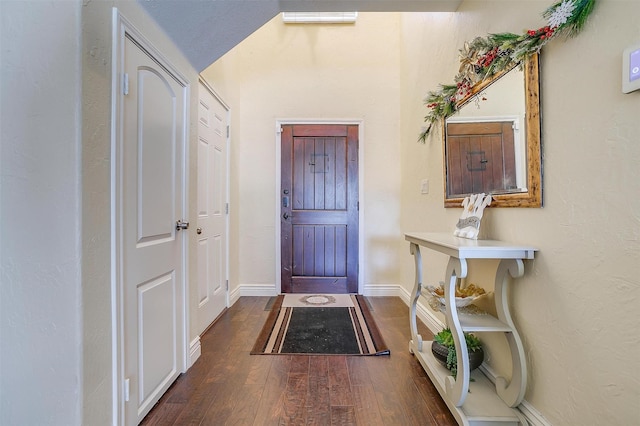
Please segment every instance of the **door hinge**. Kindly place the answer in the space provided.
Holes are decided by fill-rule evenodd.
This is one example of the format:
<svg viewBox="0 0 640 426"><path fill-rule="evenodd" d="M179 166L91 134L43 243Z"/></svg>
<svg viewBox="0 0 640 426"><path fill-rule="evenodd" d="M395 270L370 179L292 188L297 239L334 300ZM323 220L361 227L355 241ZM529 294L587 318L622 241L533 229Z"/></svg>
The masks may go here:
<svg viewBox="0 0 640 426"><path fill-rule="evenodd" d="M277 133L281 134L283 132L283 128L281 127L280 126L277 130Z"/></svg>
<svg viewBox="0 0 640 426"><path fill-rule="evenodd" d="M226 203L225 208L225 214L227 214L228 216L229 212L229 203Z"/></svg>
<svg viewBox="0 0 640 426"><path fill-rule="evenodd" d="M358 200L357 205L357 211L359 211L359 206L360 204Z"/></svg>
<svg viewBox="0 0 640 426"><path fill-rule="evenodd" d="M228 292L229 288L229 280L226 280L226 289Z"/></svg>
<svg viewBox="0 0 640 426"><path fill-rule="evenodd" d="M230 127L228 124L226 127L226 137L229 138L230 136Z"/></svg>
<svg viewBox="0 0 640 426"><path fill-rule="evenodd" d="M130 379L128 378L127 377L124 381L124 387L123 391L124 395L124 401L127 402L129 401L130 397Z"/></svg>
<svg viewBox="0 0 640 426"><path fill-rule="evenodd" d="M128 73L124 73L123 76L123 93L124 95L128 95L129 93L129 77Z"/></svg>

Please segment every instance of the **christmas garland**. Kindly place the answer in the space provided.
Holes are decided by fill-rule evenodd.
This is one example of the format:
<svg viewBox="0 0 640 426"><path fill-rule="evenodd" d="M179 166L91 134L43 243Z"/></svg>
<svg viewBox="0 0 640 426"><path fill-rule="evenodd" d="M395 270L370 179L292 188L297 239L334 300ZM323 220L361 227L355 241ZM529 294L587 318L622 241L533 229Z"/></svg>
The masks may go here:
<svg viewBox="0 0 640 426"><path fill-rule="evenodd" d="M429 125L420 135L419 140L424 143L436 124L457 112L460 102L473 95L473 87L488 78L504 73L522 63L531 55L539 52L546 43L560 35L571 37L577 35L582 29L594 6L595 0L564 0L554 4L543 12L542 16L548 20L548 25L536 30L529 30L521 35L510 33L491 34L486 37L478 37L464 45L460 52L460 69L455 78L455 84L440 86L439 90L429 92L424 102L429 111L423 120Z"/></svg>

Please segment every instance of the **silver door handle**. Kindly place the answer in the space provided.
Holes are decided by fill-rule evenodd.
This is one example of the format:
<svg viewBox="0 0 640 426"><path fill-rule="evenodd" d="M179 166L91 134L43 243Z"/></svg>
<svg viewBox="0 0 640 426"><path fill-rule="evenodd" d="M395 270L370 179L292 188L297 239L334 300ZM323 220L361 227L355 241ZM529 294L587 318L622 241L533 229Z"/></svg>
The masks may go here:
<svg viewBox="0 0 640 426"><path fill-rule="evenodd" d="M176 220L176 230L178 231L183 230L187 230L189 227L189 222L183 222L182 220L178 220L177 222Z"/></svg>
<svg viewBox="0 0 640 426"><path fill-rule="evenodd" d="M202 228L200 227L199 226L196 230L197 234L202 234Z"/></svg>

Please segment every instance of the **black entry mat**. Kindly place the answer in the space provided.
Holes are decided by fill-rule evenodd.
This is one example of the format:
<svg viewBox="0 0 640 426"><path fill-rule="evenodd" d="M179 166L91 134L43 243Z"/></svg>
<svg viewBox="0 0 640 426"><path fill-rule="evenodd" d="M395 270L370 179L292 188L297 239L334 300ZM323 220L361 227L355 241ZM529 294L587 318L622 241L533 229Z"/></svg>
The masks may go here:
<svg viewBox="0 0 640 426"><path fill-rule="evenodd" d="M292 308L289 326L286 332L286 336L280 351L284 353L312 353L335 354L360 354L360 349L351 323L352 319L348 308L320 308Z"/></svg>
<svg viewBox="0 0 640 426"><path fill-rule="evenodd" d="M282 307L283 296L278 296L275 301L265 324L251 352L253 354L301 354L388 355L390 351L384 342L369 310L364 297L353 295L354 307Z"/></svg>

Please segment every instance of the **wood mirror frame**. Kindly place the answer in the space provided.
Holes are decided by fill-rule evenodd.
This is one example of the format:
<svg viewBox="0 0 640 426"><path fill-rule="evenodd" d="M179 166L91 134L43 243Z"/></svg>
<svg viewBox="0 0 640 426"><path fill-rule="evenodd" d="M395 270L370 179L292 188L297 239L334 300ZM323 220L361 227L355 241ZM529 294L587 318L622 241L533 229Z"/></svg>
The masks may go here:
<svg viewBox="0 0 640 426"><path fill-rule="evenodd" d="M532 54L523 65L524 75L525 119L526 136L525 143L526 163L526 192L497 193L492 195L491 207L524 207L537 208L542 207L542 180L541 157L541 130L539 96L539 54ZM448 189L448 172L446 134L446 120L442 122L443 148L444 192L444 207L461 207L464 197L454 196L449 198ZM470 102L483 90L497 81L510 70L507 70L496 75L489 80L478 83L472 88L471 93L457 104L457 110Z"/></svg>

